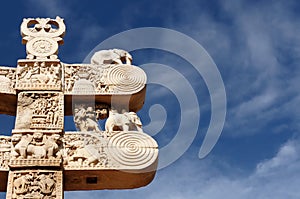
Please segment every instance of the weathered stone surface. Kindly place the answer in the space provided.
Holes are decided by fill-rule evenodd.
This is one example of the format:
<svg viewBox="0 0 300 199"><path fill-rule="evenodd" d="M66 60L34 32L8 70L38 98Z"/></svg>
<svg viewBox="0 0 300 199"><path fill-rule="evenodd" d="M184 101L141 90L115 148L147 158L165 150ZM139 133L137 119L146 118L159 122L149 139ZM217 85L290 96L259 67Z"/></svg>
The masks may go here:
<svg viewBox="0 0 300 199"><path fill-rule="evenodd" d="M63 94L60 92L49 92L45 91L37 92L22 92L18 94L18 101L17 114L15 128L18 129L63 129L63 120L64 115L63 110L64 110L63 105Z"/></svg>
<svg viewBox="0 0 300 199"><path fill-rule="evenodd" d="M9 136L0 136L0 171L8 171L8 168L9 170L8 164L11 158L11 148L12 150L11 137Z"/></svg>
<svg viewBox="0 0 300 199"><path fill-rule="evenodd" d="M65 87L64 93L66 94L81 95L90 94L92 93L85 93L88 91L83 87L87 84L91 84L93 88L94 92L92 94L97 95L116 95L120 94L125 95L138 93L140 91L145 87L146 81L146 75L143 70L136 66L131 65L127 64L102 64L98 65L88 64L64 64L64 71Z"/></svg>
<svg viewBox="0 0 300 199"><path fill-rule="evenodd" d="M62 152L64 160L64 169L67 170L79 170L77 169L92 170L100 169L107 170L130 170L138 172L154 166L158 158L158 147L156 142L149 136L143 132L131 131L119 131L109 132L103 131L101 135L95 132L66 132L64 136L64 147ZM101 136L106 133L106 137Z"/></svg>
<svg viewBox="0 0 300 199"><path fill-rule="evenodd" d="M62 69L60 61L46 60L38 60L40 61L32 60L19 60L17 70L17 78L16 90L45 90L49 91L53 90L56 91L60 91L62 86Z"/></svg>
<svg viewBox="0 0 300 199"><path fill-rule="evenodd" d="M14 130L11 140L12 140L12 144L11 159L9 164L10 168L31 167L36 166L34 167L54 166L59 167L61 164L61 156L62 158L61 152L62 146L61 137L62 131L58 130L47 130L49 131L43 130Z"/></svg>
<svg viewBox="0 0 300 199"><path fill-rule="evenodd" d="M106 132L106 137L105 138L94 132L66 132L64 138L64 164L65 190L88 190L111 189L124 189L135 188L147 185L154 179L158 161L158 147L156 142L149 136L143 132L133 131L115 131L113 132Z"/></svg>
<svg viewBox="0 0 300 199"><path fill-rule="evenodd" d="M59 199L63 198L63 192L62 171L46 170L20 170L18 171L10 171L8 179L8 185L6 198L12 199L39 198L44 198Z"/></svg>
<svg viewBox="0 0 300 199"><path fill-rule="evenodd" d="M3 93L12 94L16 94L15 88L16 78L16 68L8 67L0 67L0 85L1 83L0 92Z"/></svg>

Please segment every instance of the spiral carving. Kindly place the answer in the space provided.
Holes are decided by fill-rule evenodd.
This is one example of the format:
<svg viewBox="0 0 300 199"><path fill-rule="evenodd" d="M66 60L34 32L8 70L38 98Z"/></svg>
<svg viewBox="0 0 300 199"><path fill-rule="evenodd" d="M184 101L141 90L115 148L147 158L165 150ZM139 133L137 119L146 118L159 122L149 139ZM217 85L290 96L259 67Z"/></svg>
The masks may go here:
<svg viewBox="0 0 300 199"><path fill-rule="evenodd" d="M137 92L141 90L145 86L146 82L146 75L143 70L138 67L130 65L128 65L122 64L124 65L119 65L115 67L108 71L107 78L110 84L114 86L114 91L122 93L128 93Z"/></svg>
<svg viewBox="0 0 300 199"><path fill-rule="evenodd" d="M122 166L129 166L130 168L137 167L141 167L145 168L153 164L157 160L158 156L158 148L157 144L154 139L146 134L138 132L119 132L111 137L108 142L108 151L111 158Z"/></svg>

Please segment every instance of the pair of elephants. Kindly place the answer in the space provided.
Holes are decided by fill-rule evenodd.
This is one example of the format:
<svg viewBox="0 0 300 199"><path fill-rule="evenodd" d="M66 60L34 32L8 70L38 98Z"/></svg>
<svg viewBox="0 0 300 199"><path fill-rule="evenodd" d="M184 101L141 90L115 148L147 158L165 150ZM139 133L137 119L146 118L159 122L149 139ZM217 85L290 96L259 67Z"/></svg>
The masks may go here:
<svg viewBox="0 0 300 199"><path fill-rule="evenodd" d="M74 121L76 126L78 130L83 132L92 131L99 133L101 133L101 131L98 125L98 119L103 119L107 117L107 119L105 125L105 131L109 132L118 131L137 131L142 132L142 124L140 120L140 119L135 112L128 112L122 109L122 113L118 113L118 111L114 109L112 109L108 111L108 109L101 109L94 111L93 107L89 107L85 108L81 107L82 108L76 108L74 111Z"/></svg>

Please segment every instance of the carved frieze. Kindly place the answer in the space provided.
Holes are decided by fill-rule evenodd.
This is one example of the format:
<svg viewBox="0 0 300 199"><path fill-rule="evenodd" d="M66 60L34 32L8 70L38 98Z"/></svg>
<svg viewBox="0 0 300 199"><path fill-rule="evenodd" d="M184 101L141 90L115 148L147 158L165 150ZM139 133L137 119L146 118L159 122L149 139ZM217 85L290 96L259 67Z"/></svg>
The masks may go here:
<svg viewBox="0 0 300 199"><path fill-rule="evenodd" d="M39 61L23 60L19 60L17 70L17 80L16 89L21 90L53 90L60 91L62 86L62 77L61 73L62 69L61 65L59 61Z"/></svg>
<svg viewBox="0 0 300 199"><path fill-rule="evenodd" d="M106 138L101 137L97 133L87 132L66 132L64 136L64 148L62 153L64 160L64 169L69 170L74 170L83 169L87 170L102 169L116 169L120 170L133 169L144 169L156 163L158 156L158 147L153 138L142 132L130 131L127 132L119 131L108 133Z"/></svg>
<svg viewBox="0 0 300 199"><path fill-rule="evenodd" d="M1 83L0 89L0 93L16 94L15 88L16 78L16 68L8 67L0 67L0 85Z"/></svg>
<svg viewBox="0 0 300 199"><path fill-rule="evenodd" d="M31 198L38 199L59 199L63 198L62 175L62 171L42 170L23 170L19 171L10 171L9 174L7 194L6 198L17 199L27 199Z"/></svg>
<svg viewBox="0 0 300 199"><path fill-rule="evenodd" d="M85 64L64 64L64 89L65 94L86 94L84 93L78 93L78 90L86 91L79 88L86 85L84 85L88 80L94 89L94 94L106 95L133 94L138 92L144 88L146 83L146 75L142 69L136 66L125 64L103 64L99 65ZM84 79L85 81L81 81Z"/></svg>
<svg viewBox="0 0 300 199"><path fill-rule="evenodd" d="M62 131L58 130L50 130L46 131L36 130L26 130L28 131L20 130L14 130L11 140L12 144L11 158L9 166L12 167L19 167L42 166L60 166L62 156L60 151L62 148L61 135Z"/></svg>
<svg viewBox="0 0 300 199"><path fill-rule="evenodd" d="M9 168L8 166L11 156L11 138L10 136L0 136L0 170L8 170Z"/></svg>
<svg viewBox="0 0 300 199"><path fill-rule="evenodd" d="M107 140L98 134L91 132L65 132L63 140L64 146L62 154L64 159L63 161L65 169L70 168L68 169L74 168L78 169L83 168L109 168L110 162L107 156Z"/></svg>
<svg viewBox="0 0 300 199"><path fill-rule="evenodd" d="M15 128L18 129L63 129L63 120L64 116L63 109L64 111L63 104L63 94L59 92L21 92L18 96L18 102L16 123Z"/></svg>

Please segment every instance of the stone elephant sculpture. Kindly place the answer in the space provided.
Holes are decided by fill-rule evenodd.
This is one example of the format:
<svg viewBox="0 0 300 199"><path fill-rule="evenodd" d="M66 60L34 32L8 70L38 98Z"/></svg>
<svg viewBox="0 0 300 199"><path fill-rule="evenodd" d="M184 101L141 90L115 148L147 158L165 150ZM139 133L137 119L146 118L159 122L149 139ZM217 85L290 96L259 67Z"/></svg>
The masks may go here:
<svg viewBox="0 0 300 199"><path fill-rule="evenodd" d="M116 131L129 131L129 126L130 122L127 116L123 114L120 114L116 111L115 110L111 110L109 113L109 116L106 121L105 126L105 130L109 132Z"/></svg>
<svg viewBox="0 0 300 199"><path fill-rule="evenodd" d="M108 50L102 50L97 52L93 55L91 59L91 63L96 65L105 64L127 64L131 65L132 61L132 57L127 51L119 49L112 49Z"/></svg>
<svg viewBox="0 0 300 199"><path fill-rule="evenodd" d="M105 124L105 130L109 132L116 131L137 131L142 132L142 124L139 118L135 112L127 112L123 110L121 115L120 113L119 113L115 110L111 110Z"/></svg>

